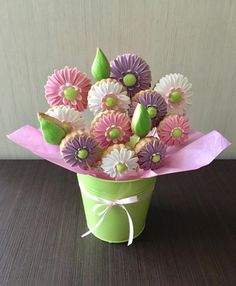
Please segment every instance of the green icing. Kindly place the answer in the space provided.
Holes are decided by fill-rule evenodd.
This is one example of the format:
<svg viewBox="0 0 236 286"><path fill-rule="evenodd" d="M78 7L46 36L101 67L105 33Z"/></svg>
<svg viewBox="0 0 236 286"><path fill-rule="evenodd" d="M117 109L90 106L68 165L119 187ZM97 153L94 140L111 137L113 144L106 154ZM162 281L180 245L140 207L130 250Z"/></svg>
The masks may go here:
<svg viewBox="0 0 236 286"><path fill-rule="evenodd" d="M105 105L108 107L114 107L116 104L116 99L112 97L107 97L105 101Z"/></svg>
<svg viewBox="0 0 236 286"><path fill-rule="evenodd" d="M157 114L157 109L155 107L151 106L147 108L147 110L151 119L155 118Z"/></svg>
<svg viewBox="0 0 236 286"><path fill-rule="evenodd" d="M86 149L80 149L77 154L77 157L81 159L82 159L82 160L87 158L89 153Z"/></svg>
<svg viewBox="0 0 236 286"><path fill-rule="evenodd" d="M137 81L137 80L134 74L130 73L126 74L123 78L123 82L127 87L131 87L135 85Z"/></svg>
<svg viewBox="0 0 236 286"><path fill-rule="evenodd" d="M141 138L146 136L149 132L151 128L151 119L147 110L143 105L138 103L135 109L132 120L131 127L134 133Z"/></svg>
<svg viewBox="0 0 236 286"><path fill-rule="evenodd" d="M111 128L108 132L109 137L112 139L118 139L120 136L120 129L118 128Z"/></svg>
<svg viewBox="0 0 236 286"><path fill-rule="evenodd" d="M116 166L116 170L120 173L124 172L127 168L126 164L124 163L118 163Z"/></svg>
<svg viewBox="0 0 236 286"><path fill-rule="evenodd" d="M154 155L152 157L152 162L156 163L160 161L161 160L161 156L158 154Z"/></svg>
<svg viewBox="0 0 236 286"><path fill-rule="evenodd" d="M74 100L77 96L77 91L74 87L70 86L64 89L64 95L67 100Z"/></svg>
<svg viewBox="0 0 236 286"><path fill-rule="evenodd" d="M140 137L138 137L138 136L134 134L134 135L131 136L129 142L126 143L127 146L131 148L134 148L136 144L137 144L140 139Z"/></svg>
<svg viewBox="0 0 236 286"><path fill-rule="evenodd" d="M173 103L177 103L181 101L182 99L182 93L177 91L173 91L170 95L170 96L169 100Z"/></svg>
<svg viewBox="0 0 236 286"><path fill-rule="evenodd" d="M60 145L61 141L66 135L66 133L63 128L62 128L48 118L45 118L39 115L38 119L40 124L41 129L45 140L47 143L55 145Z"/></svg>
<svg viewBox="0 0 236 286"><path fill-rule="evenodd" d="M100 81L100 80L108 78L110 75L110 64L108 60L103 52L100 48L97 48L96 55L91 68L91 72L93 76L96 81Z"/></svg>
<svg viewBox="0 0 236 286"><path fill-rule="evenodd" d="M174 128L172 132L172 137L177 138L181 137L182 135L182 130L179 128Z"/></svg>

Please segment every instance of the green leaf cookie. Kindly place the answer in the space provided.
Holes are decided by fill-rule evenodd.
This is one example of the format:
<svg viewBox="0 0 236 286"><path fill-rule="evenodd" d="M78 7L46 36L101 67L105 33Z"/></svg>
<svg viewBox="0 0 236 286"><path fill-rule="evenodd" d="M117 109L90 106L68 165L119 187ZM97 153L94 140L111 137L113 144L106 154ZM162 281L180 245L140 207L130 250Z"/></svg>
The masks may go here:
<svg viewBox="0 0 236 286"><path fill-rule="evenodd" d="M110 64L102 50L99 48L97 48L97 50L96 55L91 68L91 72L93 76L96 81L100 81L100 80L108 78L110 75Z"/></svg>
<svg viewBox="0 0 236 286"><path fill-rule="evenodd" d="M39 113L38 116L38 120L40 124L40 127L42 131L45 141L50 144L56 145L60 145L61 141L66 135L66 133L64 129L59 125L60 123L60 121L57 122L57 120L43 113Z"/></svg>
<svg viewBox="0 0 236 286"><path fill-rule="evenodd" d="M149 114L147 110L143 105L138 103L135 109L132 120L131 126L132 130L137 136L141 137L141 138L146 136L149 132L151 128L151 119Z"/></svg>

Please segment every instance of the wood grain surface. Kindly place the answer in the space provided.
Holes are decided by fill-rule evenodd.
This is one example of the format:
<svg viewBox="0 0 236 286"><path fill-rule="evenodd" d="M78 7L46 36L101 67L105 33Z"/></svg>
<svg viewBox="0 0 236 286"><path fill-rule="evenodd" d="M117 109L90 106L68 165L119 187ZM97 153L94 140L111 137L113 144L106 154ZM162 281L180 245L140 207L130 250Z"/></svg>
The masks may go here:
<svg viewBox="0 0 236 286"><path fill-rule="evenodd" d="M236 216L236 194L235 190L236 180L236 161L215 161L209 166L198 171L162 176L158 179L147 221L146 228L141 236L136 239L129 248L124 244L110 244L101 241L91 235L85 238L80 237L86 230L86 226L78 183L74 174L45 161L20 161L1 161L0 168L0 286L39 286L70 286L74 285L87 286L159 285L168 286L236 286L236 230L235 226Z"/></svg>
<svg viewBox="0 0 236 286"><path fill-rule="evenodd" d="M151 66L154 84L165 74L173 72L179 72L188 76L193 85L194 94L192 107L189 111L192 127L203 132L208 132L215 129L223 133L232 142L236 143L235 111L236 107L236 98L235 94L236 86L235 74L236 66L236 0L230 0L81 0L0 0L0 94L1 98L0 111L0 158L8 159L25 158L34 158L31 154L14 144L8 142L5 135L26 124L38 126L36 112L48 110L48 106L44 97L44 83L55 68L62 68L66 65L71 66L76 66L90 75L90 69L97 46L101 47L110 59L126 52L135 53L143 57ZM221 155L225 158L236 158L236 145L235 143Z"/></svg>

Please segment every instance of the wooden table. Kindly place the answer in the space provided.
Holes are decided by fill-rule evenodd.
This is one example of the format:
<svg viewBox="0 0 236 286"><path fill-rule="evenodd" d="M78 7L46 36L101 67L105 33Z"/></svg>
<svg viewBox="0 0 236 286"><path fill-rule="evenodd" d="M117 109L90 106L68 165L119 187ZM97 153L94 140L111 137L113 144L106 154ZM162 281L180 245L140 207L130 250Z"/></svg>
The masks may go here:
<svg viewBox="0 0 236 286"><path fill-rule="evenodd" d="M87 230L79 189L75 174L44 161L22 161L1 161L0 168L0 285L28 285L33 286L40 285L44 286L59 285L67 286L76 285L95 286L118 285L171 285L175 286L210 285L215 286L219 285L236 286L236 160L226 161L215 161L209 166L197 171L162 176L158 179L151 206L145 230L142 235L135 240L132 246L128 247L124 244L109 244L101 241L91 235L85 238L79 236Z"/></svg>

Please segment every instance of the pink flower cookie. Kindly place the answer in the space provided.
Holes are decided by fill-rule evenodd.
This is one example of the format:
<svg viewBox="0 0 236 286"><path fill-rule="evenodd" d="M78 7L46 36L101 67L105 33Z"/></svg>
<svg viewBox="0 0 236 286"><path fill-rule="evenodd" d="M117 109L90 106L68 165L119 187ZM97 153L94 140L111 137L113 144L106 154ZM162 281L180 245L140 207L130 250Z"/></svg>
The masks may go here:
<svg viewBox="0 0 236 286"><path fill-rule="evenodd" d="M167 145L171 146L172 145L178 145L184 142L188 137L188 135L190 131L190 124L188 119L187 116L183 115L184 116L178 115L168 115L161 121L158 127L158 133L161 141Z"/></svg>
<svg viewBox="0 0 236 286"><path fill-rule="evenodd" d="M128 142L131 135L131 124L129 116L127 114L112 110L106 111L99 114L95 117L91 124L90 134L97 142L101 148L106 148L111 145L116 144L124 143Z"/></svg>
<svg viewBox="0 0 236 286"><path fill-rule="evenodd" d="M65 67L64 69L54 71L54 74L48 77L48 80L45 86L45 96L50 106L65 105L74 108L79 111L83 111L87 106L87 100L88 92L91 86L90 80L86 74L81 72L76 68Z"/></svg>

